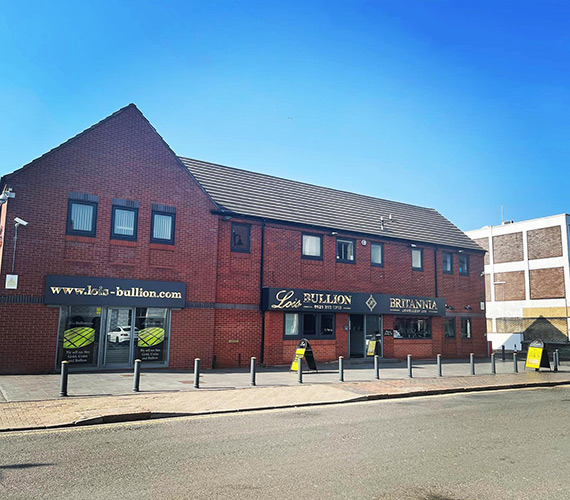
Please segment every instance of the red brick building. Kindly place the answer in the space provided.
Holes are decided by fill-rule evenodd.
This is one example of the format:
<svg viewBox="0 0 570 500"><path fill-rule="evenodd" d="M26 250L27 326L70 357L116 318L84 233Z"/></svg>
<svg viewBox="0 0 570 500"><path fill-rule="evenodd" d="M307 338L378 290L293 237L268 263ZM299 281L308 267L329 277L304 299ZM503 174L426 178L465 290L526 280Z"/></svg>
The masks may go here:
<svg viewBox="0 0 570 500"><path fill-rule="evenodd" d="M438 352L448 357L486 354L485 319L480 304L485 299L482 278L484 251L435 210L325 188L176 156L137 108L131 104L1 180L0 316L3 328L0 358L0 373L35 373L55 371L63 358L79 369L129 368L137 357L149 366L189 369L198 356L205 367L246 365L251 355L266 364L288 364L301 337L310 340L318 362L345 357L365 357L371 339L378 340L376 352L386 357L434 357Z"/></svg>

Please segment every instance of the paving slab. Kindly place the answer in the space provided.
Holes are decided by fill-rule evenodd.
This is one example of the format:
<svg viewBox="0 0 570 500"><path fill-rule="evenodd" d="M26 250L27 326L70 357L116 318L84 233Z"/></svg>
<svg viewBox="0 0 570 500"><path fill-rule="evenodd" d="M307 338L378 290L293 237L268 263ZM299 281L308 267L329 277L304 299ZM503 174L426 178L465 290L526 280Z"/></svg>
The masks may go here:
<svg viewBox="0 0 570 500"><path fill-rule="evenodd" d="M197 415L314 405L335 404L379 399L459 392L547 386L570 384L570 371L542 372L528 372L490 375L403 378L392 378L346 382L324 382L269 386L231 388L217 387L171 391L133 393L121 395L77 396L39 401L11 401L0 403L0 431L35 429L189 415Z"/></svg>

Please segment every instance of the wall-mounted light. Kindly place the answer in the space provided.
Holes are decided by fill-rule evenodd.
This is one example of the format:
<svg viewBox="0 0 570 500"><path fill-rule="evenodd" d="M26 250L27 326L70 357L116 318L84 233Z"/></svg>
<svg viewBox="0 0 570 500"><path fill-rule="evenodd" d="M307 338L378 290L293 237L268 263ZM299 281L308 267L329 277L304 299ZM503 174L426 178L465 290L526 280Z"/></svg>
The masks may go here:
<svg viewBox="0 0 570 500"><path fill-rule="evenodd" d="M224 216L223 219L227 221L232 219L232 216L228 215Z"/></svg>
<svg viewBox="0 0 570 500"><path fill-rule="evenodd" d="M473 308L469 305L466 305L465 308L465 310L470 310Z"/></svg>
<svg viewBox="0 0 570 500"><path fill-rule="evenodd" d="M334 231L333 232L332 230L331 235L336 236L334 235L338 235L338 232Z"/></svg>
<svg viewBox="0 0 570 500"><path fill-rule="evenodd" d="M464 253L464 250L460 250L462 249L458 250L458 253Z"/></svg>
<svg viewBox="0 0 570 500"><path fill-rule="evenodd" d="M445 304L445 308L449 310L454 310L454 307L448 304Z"/></svg>
<svg viewBox="0 0 570 500"><path fill-rule="evenodd" d="M416 248L417 246L417 245L412 243L411 245L410 243L410 247L412 248Z"/></svg>

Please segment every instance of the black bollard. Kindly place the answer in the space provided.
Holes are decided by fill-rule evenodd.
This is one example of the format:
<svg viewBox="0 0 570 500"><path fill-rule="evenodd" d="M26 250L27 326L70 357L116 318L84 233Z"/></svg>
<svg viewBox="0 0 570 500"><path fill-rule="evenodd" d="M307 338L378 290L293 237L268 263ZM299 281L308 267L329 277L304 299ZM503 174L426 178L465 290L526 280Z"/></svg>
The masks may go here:
<svg viewBox="0 0 570 500"><path fill-rule="evenodd" d="M344 380L344 360L343 356L339 356L339 361L338 359L339 365L339 381L343 382Z"/></svg>
<svg viewBox="0 0 570 500"><path fill-rule="evenodd" d="M68 369L69 365L68 361L62 361L61 366L61 372L60 389L59 396L62 397L67 397L68 395Z"/></svg>
<svg viewBox="0 0 570 500"><path fill-rule="evenodd" d="M412 355L408 354L407 357L408 375L409 378L412 378Z"/></svg>
<svg viewBox="0 0 570 500"><path fill-rule="evenodd" d="M250 368L250 385L252 386L256 386L256 359L255 357L251 357Z"/></svg>
<svg viewBox="0 0 570 500"><path fill-rule="evenodd" d="M495 353L491 353L491 372L492 374L496 374L496 368Z"/></svg>
<svg viewBox="0 0 570 500"><path fill-rule="evenodd" d="M194 369L194 388L199 388L200 380L199 382L200 374L200 360L199 358L195 358Z"/></svg>
<svg viewBox="0 0 570 500"><path fill-rule="evenodd" d="M299 356L298 361L297 371L298 375L298 383L301 384L303 383L302 366L302 362L303 358Z"/></svg>
<svg viewBox="0 0 570 500"><path fill-rule="evenodd" d="M517 353L515 350L513 353L513 369L514 373L518 373L518 364Z"/></svg>
<svg viewBox="0 0 570 500"><path fill-rule="evenodd" d="M475 364L474 353L470 353L470 373L471 375L475 375Z"/></svg>
<svg viewBox="0 0 570 500"><path fill-rule="evenodd" d="M379 357L380 356L376 355L375 354L374 359L374 365L375 375L375 379L378 380L380 379Z"/></svg>
<svg viewBox="0 0 570 500"><path fill-rule="evenodd" d="M438 376L440 377L444 376L442 374L442 359L441 354L437 354L437 360Z"/></svg>
<svg viewBox="0 0 570 500"><path fill-rule="evenodd" d="M505 349L505 345L502 345L501 348L502 361L505 361L506 359Z"/></svg>
<svg viewBox="0 0 570 500"><path fill-rule="evenodd" d="M139 392L140 388L140 379L141 361L140 359L136 359L134 363L134 367L133 386L133 392Z"/></svg>

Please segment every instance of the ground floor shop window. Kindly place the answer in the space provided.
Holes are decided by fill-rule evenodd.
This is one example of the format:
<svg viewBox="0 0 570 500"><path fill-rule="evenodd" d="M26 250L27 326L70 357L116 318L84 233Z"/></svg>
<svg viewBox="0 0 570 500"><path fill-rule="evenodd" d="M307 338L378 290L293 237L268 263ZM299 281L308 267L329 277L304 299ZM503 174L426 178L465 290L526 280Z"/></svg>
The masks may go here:
<svg viewBox="0 0 570 500"><path fill-rule="evenodd" d="M307 337L308 338L335 339L334 319L335 315L332 313L284 313L284 339L291 339Z"/></svg>
<svg viewBox="0 0 570 500"><path fill-rule="evenodd" d="M393 334L394 338L431 338L431 318L405 317L398 317L394 319Z"/></svg>
<svg viewBox="0 0 570 500"><path fill-rule="evenodd" d="M140 359L145 363L153 363L163 365L168 364L169 328L169 310L165 308L154 308L67 306L60 309L60 326L58 340L58 364L65 360L71 364L90 368L127 368L132 367L135 359Z"/></svg>
<svg viewBox="0 0 570 500"><path fill-rule="evenodd" d="M102 307L77 306L62 308L60 319L59 352L59 362L64 361L74 364L95 367L98 365L98 359L101 323Z"/></svg>
<svg viewBox="0 0 570 500"><path fill-rule="evenodd" d="M445 324L444 337L447 338L455 338L456 336L456 323L455 318L446 318L445 320Z"/></svg>
<svg viewBox="0 0 570 500"><path fill-rule="evenodd" d="M462 337L465 338L470 339L472 335L472 322L471 318L461 318L461 329Z"/></svg>
<svg viewBox="0 0 570 500"><path fill-rule="evenodd" d="M168 344L167 325L167 310L162 308L136 308L135 329L138 332L136 346L136 358L147 362L151 361L165 363L167 360Z"/></svg>

